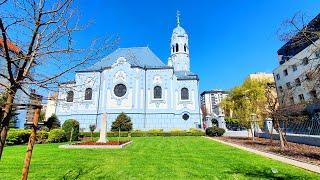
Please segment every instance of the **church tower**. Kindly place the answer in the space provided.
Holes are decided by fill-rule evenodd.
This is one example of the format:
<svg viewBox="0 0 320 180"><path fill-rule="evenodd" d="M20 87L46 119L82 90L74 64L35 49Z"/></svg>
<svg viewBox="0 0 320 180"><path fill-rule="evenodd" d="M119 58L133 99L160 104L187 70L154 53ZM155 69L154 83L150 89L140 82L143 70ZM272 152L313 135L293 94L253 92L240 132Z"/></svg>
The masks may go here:
<svg viewBox="0 0 320 180"><path fill-rule="evenodd" d="M189 53L188 36L186 32L180 25L180 14L178 10L177 15L177 27L174 29L172 34L170 47L171 49L171 54L168 61L168 66L169 66L173 67L175 71L190 71L190 62Z"/></svg>

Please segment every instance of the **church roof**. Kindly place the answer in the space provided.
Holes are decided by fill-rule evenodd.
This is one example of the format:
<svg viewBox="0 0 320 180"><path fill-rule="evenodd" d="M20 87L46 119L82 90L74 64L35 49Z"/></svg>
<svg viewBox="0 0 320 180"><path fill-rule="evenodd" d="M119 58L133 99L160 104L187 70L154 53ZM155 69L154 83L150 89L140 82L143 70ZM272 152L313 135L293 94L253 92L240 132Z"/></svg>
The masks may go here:
<svg viewBox="0 0 320 180"><path fill-rule="evenodd" d="M134 66L144 68L144 67L149 68L170 68L170 67L164 64L148 47L133 47L129 48L118 48L118 49L107 56L100 61L96 63L90 67L82 71L98 71L112 66L112 64L116 63L117 59L121 57L124 57L131 66Z"/></svg>
<svg viewBox="0 0 320 180"><path fill-rule="evenodd" d="M196 75L196 74L189 71L175 71L174 74L176 75L178 80L199 80L198 75Z"/></svg>

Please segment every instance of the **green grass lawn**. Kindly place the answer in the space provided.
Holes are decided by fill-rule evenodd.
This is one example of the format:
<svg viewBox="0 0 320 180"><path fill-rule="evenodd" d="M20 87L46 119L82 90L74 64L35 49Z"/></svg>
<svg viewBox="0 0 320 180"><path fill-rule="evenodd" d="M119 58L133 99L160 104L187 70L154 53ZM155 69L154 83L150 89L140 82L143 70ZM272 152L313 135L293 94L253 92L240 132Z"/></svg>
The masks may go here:
<svg viewBox="0 0 320 180"><path fill-rule="evenodd" d="M77 176L81 179L250 179L316 179L320 177L317 174L275 161L209 140L202 137L140 137L138 138L132 138L134 142L123 149L59 149L57 144L51 144L35 145L31 166L29 174L29 179L63 179L63 177L74 180ZM3 159L0 161L0 179L19 179L23 163L26 146L13 146L5 148Z"/></svg>

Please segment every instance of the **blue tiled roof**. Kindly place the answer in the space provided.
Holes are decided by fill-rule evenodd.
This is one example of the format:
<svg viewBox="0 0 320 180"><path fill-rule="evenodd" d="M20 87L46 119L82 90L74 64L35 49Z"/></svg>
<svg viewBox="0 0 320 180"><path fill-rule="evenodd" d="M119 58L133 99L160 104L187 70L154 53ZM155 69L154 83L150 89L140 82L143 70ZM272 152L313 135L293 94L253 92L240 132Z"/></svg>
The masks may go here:
<svg viewBox="0 0 320 180"><path fill-rule="evenodd" d="M178 80L199 80L198 77L199 76L194 73L187 71L176 71L174 72L177 77Z"/></svg>
<svg viewBox="0 0 320 180"><path fill-rule="evenodd" d="M130 48L120 48L115 51L104 58L90 67L82 71L98 71L109 67L116 62L118 58L123 57L124 57L131 66L135 66L145 68L143 67L150 68L170 68L162 62L148 47L134 47Z"/></svg>

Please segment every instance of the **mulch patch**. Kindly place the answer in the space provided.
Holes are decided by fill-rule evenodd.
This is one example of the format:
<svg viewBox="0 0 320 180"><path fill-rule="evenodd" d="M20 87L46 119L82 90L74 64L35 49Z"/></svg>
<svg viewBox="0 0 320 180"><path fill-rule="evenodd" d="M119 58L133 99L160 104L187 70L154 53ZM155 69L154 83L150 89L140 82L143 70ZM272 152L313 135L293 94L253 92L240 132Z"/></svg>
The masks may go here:
<svg viewBox="0 0 320 180"><path fill-rule="evenodd" d="M270 144L270 139L260 138L256 138L255 141L252 141L252 138L236 137L217 137L217 139L236 144L266 152L274 153L280 155L285 156L289 158L304 162L311 163L316 165L320 165L320 147L313 146L288 142L288 146L283 150L280 149L280 141L278 140L274 140Z"/></svg>
<svg viewBox="0 0 320 180"><path fill-rule="evenodd" d="M87 141L89 142L81 142L73 145L121 145L126 143L130 141L109 141L105 143L97 142L93 142Z"/></svg>

